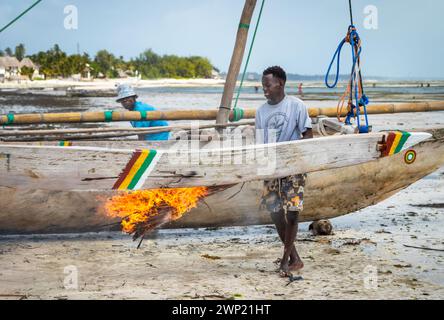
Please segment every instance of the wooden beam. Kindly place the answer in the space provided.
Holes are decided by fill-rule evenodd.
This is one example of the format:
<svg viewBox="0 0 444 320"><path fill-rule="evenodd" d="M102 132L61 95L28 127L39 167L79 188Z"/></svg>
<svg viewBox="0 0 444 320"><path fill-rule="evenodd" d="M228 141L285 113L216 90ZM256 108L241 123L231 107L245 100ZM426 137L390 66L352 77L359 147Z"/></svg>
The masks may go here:
<svg viewBox="0 0 444 320"><path fill-rule="evenodd" d="M237 80L243 59L243 58L248 37L249 24L250 25L252 16L256 5L257 0L246 0L241 17L236 39L235 45L229 68L219 109L216 119L216 124L222 124L227 123L230 115L232 101Z"/></svg>
<svg viewBox="0 0 444 320"><path fill-rule="evenodd" d="M15 114L11 125L38 124L53 123L73 123L96 122L105 122L105 115L103 111L100 112L53 113ZM389 104L372 105L367 107L368 114L385 114L394 113L417 112L444 111L444 101L432 101L434 102ZM183 110L161 111L153 111L147 112L146 119L143 119L148 121L155 120L214 120L219 111L215 110L210 110ZM111 121L142 121L140 112L120 111L114 111L112 115ZM331 117L337 117L337 107L330 108L309 108L309 113L310 117L324 116ZM244 109L244 119L255 119L256 109ZM0 125L4 125L8 124L8 116L3 114L0 118ZM341 115L345 116L347 111L343 110ZM232 110L229 117L234 115Z"/></svg>

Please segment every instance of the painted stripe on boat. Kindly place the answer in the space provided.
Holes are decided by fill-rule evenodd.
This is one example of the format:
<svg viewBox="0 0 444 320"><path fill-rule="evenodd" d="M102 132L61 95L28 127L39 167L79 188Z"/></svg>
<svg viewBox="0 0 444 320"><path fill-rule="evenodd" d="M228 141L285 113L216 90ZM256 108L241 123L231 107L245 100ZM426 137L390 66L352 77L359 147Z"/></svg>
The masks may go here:
<svg viewBox="0 0 444 320"><path fill-rule="evenodd" d="M59 144L59 146L67 147L68 146L72 146L72 142L68 141L60 141Z"/></svg>
<svg viewBox="0 0 444 320"><path fill-rule="evenodd" d="M409 132L402 132L402 136L398 145L395 151L395 153L397 153L401 152L406 142L411 135Z"/></svg>
<svg viewBox="0 0 444 320"><path fill-rule="evenodd" d="M118 180L116 182L113 187L113 189L118 189L119 187L123 182L134 164L138 158L140 156L141 152L140 150L136 150L128 163L123 171L120 175Z"/></svg>
<svg viewBox="0 0 444 320"><path fill-rule="evenodd" d="M383 156L387 156L396 154L402 151L403 148L405 144L411 135L409 132L403 132L399 131L397 132L390 132L388 135L387 139L386 148L382 155Z"/></svg>
<svg viewBox="0 0 444 320"><path fill-rule="evenodd" d="M130 188L128 188L138 171L144 163L147 158L149 154L149 150L142 150L138 155L136 160L134 164L130 169L124 180L118 189L121 190L127 190Z"/></svg>
<svg viewBox="0 0 444 320"><path fill-rule="evenodd" d="M113 187L114 190L136 190L136 188L143 184L154 166L153 160L156 158L157 152L156 150L136 150L128 163Z"/></svg>
<svg viewBox="0 0 444 320"><path fill-rule="evenodd" d="M400 132L396 132L395 135L395 137L392 145L390 149L389 155L391 155L395 154L395 151L401 139L402 135L402 133Z"/></svg>
<svg viewBox="0 0 444 320"><path fill-rule="evenodd" d="M153 155L153 159L152 159L150 164L148 167L141 176L134 188L133 190L140 190L144 184L146 180L152 171L155 167L161 156L161 151L151 150L154 151Z"/></svg>
<svg viewBox="0 0 444 320"><path fill-rule="evenodd" d="M388 156L394 141L396 134L393 132L389 132L388 137L387 136L386 148L383 153L382 156Z"/></svg>

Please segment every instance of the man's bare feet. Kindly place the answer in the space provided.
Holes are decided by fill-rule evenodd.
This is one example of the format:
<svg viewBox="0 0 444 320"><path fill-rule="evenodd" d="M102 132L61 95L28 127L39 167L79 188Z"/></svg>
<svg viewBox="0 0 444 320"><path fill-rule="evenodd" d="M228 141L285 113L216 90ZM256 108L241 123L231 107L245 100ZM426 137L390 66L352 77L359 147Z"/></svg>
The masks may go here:
<svg viewBox="0 0 444 320"><path fill-rule="evenodd" d="M291 272L289 271L285 271L281 269L280 271L279 269L279 276L283 278L291 277L293 276Z"/></svg>
<svg viewBox="0 0 444 320"><path fill-rule="evenodd" d="M291 277L293 276L292 272L298 271L302 269L304 266L303 262L299 260L299 261L294 262L291 264L281 264L279 271L280 278L281 277Z"/></svg>
<svg viewBox="0 0 444 320"><path fill-rule="evenodd" d="M289 267L282 268L282 260L283 259L279 258L274 261L274 264L279 264L280 266L281 267L277 271L285 277L290 275L284 275L289 273L292 271L298 271L304 268L304 264L300 259L295 261L290 259L288 266Z"/></svg>
<svg viewBox="0 0 444 320"><path fill-rule="evenodd" d="M292 271L297 271L301 270L304 266L303 262L299 260L294 262L289 265L289 270Z"/></svg>
<svg viewBox="0 0 444 320"><path fill-rule="evenodd" d="M290 270L290 267L289 262L287 262L281 261L279 272L279 275L282 277L287 277L292 276L292 274Z"/></svg>

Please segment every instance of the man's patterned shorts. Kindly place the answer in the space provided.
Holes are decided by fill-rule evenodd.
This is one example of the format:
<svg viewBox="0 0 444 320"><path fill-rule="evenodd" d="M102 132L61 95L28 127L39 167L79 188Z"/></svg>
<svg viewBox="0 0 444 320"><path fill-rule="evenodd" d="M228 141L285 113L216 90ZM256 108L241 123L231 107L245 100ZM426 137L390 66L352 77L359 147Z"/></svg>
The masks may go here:
<svg viewBox="0 0 444 320"><path fill-rule="evenodd" d="M264 186L261 205L271 212L278 212L283 209L285 212L292 211L302 212L303 208L303 202L305 182L307 176L305 173L267 181L264 182Z"/></svg>

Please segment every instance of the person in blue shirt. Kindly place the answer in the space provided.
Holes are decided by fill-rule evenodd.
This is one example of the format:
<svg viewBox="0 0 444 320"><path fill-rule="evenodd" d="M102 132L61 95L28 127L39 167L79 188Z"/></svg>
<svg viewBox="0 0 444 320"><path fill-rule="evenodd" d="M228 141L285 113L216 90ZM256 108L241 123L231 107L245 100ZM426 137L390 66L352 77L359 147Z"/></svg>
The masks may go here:
<svg viewBox="0 0 444 320"><path fill-rule="evenodd" d="M126 110L133 111L157 111L153 106L137 101L138 97L133 88L128 85L124 84L118 86L117 90L118 92L118 96L116 101L122 105ZM152 121L130 121L131 125L135 128L142 128L153 127L168 126L168 122L163 120L154 120ZM169 132L162 132L160 133L156 133L143 135L139 135L139 140L169 140Z"/></svg>

